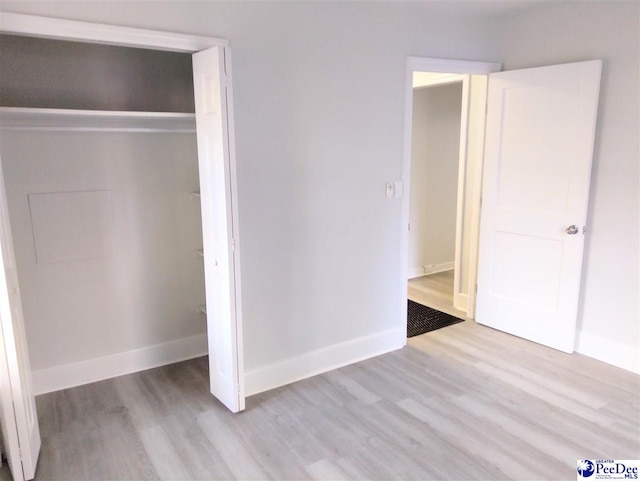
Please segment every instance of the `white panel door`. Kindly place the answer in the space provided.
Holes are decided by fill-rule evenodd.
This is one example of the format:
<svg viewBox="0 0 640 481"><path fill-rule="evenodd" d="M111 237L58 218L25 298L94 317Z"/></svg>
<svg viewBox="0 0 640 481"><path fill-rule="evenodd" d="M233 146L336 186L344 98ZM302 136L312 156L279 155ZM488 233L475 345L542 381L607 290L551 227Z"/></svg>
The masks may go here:
<svg viewBox="0 0 640 481"><path fill-rule="evenodd" d="M0 360L0 421L2 425L4 446L14 481L34 478L41 442L34 395L32 385L32 380L17 273L14 254L4 180L0 164L0 215L1 269L4 275L0 275L0 333L2 338L0 345L2 358Z"/></svg>
<svg viewBox="0 0 640 481"><path fill-rule="evenodd" d="M237 250L237 216L235 198L235 173L232 168L230 133L231 119L227 91L225 67L225 48L215 47L193 54L194 93L195 99L203 236L203 245L205 269L207 324L208 333L210 380L211 393L235 413L244 409L244 398L239 277L236 273L239 266L239 256Z"/></svg>
<svg viewBox="0 0 640 481"><path fill-rule="evenodd" d="M591 61L489 74L489 85L479 255L476 322L567 352L573 352L580 282L593 146L602 61Z"/></svg>

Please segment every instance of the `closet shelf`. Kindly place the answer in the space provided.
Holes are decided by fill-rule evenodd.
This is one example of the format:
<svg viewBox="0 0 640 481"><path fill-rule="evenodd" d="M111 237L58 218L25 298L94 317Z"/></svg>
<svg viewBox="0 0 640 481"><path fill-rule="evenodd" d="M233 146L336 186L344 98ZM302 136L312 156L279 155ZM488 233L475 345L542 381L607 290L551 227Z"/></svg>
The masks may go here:
<svg viewBox="0 0 640 481"><path fill-rule="evenodd" d="M191 113L120 111L81 110L8 107L0 107L0 127L5 129L28 130L58 130L81 131L111 131L156 132L195 132L195 114Z"/></svg>

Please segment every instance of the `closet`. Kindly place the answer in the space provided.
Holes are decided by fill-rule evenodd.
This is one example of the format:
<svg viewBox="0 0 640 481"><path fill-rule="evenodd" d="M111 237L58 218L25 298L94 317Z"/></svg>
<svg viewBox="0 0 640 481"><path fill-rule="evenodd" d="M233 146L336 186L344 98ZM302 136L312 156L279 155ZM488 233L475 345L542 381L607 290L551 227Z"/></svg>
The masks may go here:
<svg viewBox="0 0 640 481"><path fill-rule="evenodd" d="M7 260L15 257L20 290L5 286L6 292L20 295L35 394L46 392L209 353L212 393L234 411L244 408L243 390L236 387L241 380L241 338L238 246L231 201L236 195L229 119L233 111L227 101L226 47L218 47L215 39L164 34L166 43L196 44L178 52L1 34L0 39L0 156L12 235L1 247L12 247L3 255L5 272L9 279ZM7 14L1 30L15 23L29 25L32 17ZM158 32L138 31L140 45L157 40ZM96 25L63 21L87 32L90 39ZM108 27L114 36L131 37L132 29ZM17 326L13 312L3 316L3 328ZM0 371L4 391L9 382ZM224 394L234 392L231 402ZM20 373L22 384L29 376ZM56 20L43 19L56 27Z"/></svg>
<svg viewBox="0 0 640 481"><path fill-rule="evenodd" d="M3 35L0 41L2 126L1 153L32 368L36 393L56 389L47 375L52 368L206 333L206 320L197 308L205 304L203 258L199 198L190 194L199 190L191 57L185 54Z"/></svg>

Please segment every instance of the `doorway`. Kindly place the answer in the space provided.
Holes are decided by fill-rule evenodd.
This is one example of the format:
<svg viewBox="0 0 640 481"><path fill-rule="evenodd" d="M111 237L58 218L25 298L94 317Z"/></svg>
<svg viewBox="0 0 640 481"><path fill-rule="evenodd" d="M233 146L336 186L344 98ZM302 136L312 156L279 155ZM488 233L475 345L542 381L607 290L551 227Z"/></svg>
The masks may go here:
<svg viewBox="0 0 640 481"><path fill-rule="evenodd" d="M413 75L413 105L410 202L408 299L417 303L457 317L463 317L465 312L454 305L454 284L457 276L456 267L466 272L466 267L455 263L456 247L458 183L460 161L460 139L462 116L463 75L417 72Z"/></svg>
<svg viewBox="0 0 640 481"><path fill-rule="evenodd" d="M594 60L500 72L500 64L413 58L407 61L405 123L404 182L409 188L411 167L411 131L414 71L464 73L472 81L478 77L478 96L470 89L469 99L482 98L482 102L468 102L468 123L461 126L461 156L466 155L466 168L474 171L471 177L460 175L458 207L471 214L458 218L458 247L470 242L468 269L466 297L454 279L454 305L466 308L467 316L482 324L570 353L574 350L588 195L602 61ZM408 265L409 199L406 195L403 205L402 283L406 285ZM405 321L407 309L403 299L401 312ZM480 236L480 208L482 204L482 232ZM456 264L462 257L456 256Z"/></svg>
<svg viewBox="0 0 640 481"><path fill-rule="evenodd" d="M501 64L492 63L409 57L407 64L405 91L405 114L404 185L408 187L408 192L403 199L403 283L407 289L403 304L403 319L406 319L407 298L459 318L475 318L475 289L484 131L484 118L486 107L487 74L501 70ZM431 123L437 122L430 143L428 132L423 139L415 139L414 119L423 123L421 116L429 117L429 110L432 115ZM414 165L413 150L426 148L422 156L429 152L429 142L434 164L429 175L423 165ZM421 231L425 242L420 245L424 252L421 258L414 253ZM429 226L429 213L419 213L430 209L440 219ZM414 188L440 195L430 199L422 192L413 192ZM419 113L413 110L421 101L426 111ZM437 244L428 253L429 237L434 239Z"/></svg>

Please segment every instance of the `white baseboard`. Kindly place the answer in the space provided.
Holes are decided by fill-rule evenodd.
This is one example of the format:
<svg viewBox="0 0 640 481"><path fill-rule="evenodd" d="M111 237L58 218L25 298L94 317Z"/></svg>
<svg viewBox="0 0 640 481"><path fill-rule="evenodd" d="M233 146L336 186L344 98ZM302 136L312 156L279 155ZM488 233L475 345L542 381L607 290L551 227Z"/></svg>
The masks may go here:
<svg viewBox="0 0 640 481"><path fill-rule="evenodd" d="M406 332L399 334L400 329L391 329L379 333L326 347L262 367L251 370L245 373L245 391L247 396L259 393L357 362L398 349L403 348L402 339L406 340Z"/></svg>
<svg viewBox="0 0 640 481"><path fill-rule="evenodd" d="M411 279L419 277L426 275L425 274L424 268L420 267L416 267L418 268L409 268L408 271L408 279Z"/></svg>
<svg viewBox="0 0 640 481"><path fill-rule="evenodd" d="M575 351L582 354L635 373L640 374L640 348L608 340L580 331L578 331Z"/></svg>
<svg viewBox="0 0 640 481"><path fill-rule="evenodd" d="M199 335L180 339L143 348L44 369L32 372L34 392L37 395L90 383L148 369L206 355L208 351L207 333Z"/></svg>
<svg viewBox="0 0 640 481"><path fill-rule="evenodd" d="M451 261L449 262L435 264L425 265L423 268L423 272L426 274L431 274L448 271L454 269L455 261Z"/></svg>
<svg viewBox="0 0 640 481"><path fill-rule="evenodd" d="M466 294L458 293L454 293L454 299L453 303L455 308L462 311L466 314L467 314L468 302L468 295Z"/></svg>
<svg viewBox="0 0 640 481"><path fill-rule="evenodd" d="M454 269L454 261L447 262L438 264L431 264L420 267L413 267L408 269L408 279L411 279L431 274L448 271Z"/></svg>

